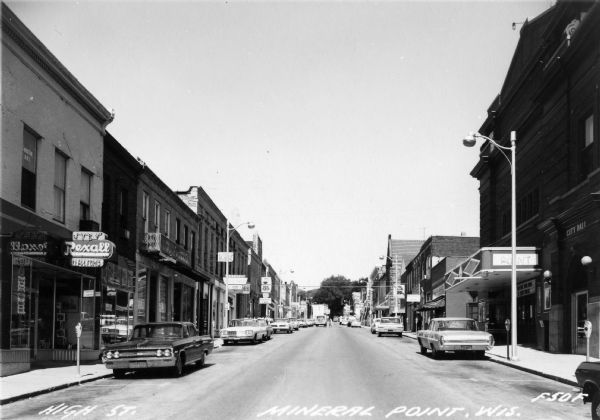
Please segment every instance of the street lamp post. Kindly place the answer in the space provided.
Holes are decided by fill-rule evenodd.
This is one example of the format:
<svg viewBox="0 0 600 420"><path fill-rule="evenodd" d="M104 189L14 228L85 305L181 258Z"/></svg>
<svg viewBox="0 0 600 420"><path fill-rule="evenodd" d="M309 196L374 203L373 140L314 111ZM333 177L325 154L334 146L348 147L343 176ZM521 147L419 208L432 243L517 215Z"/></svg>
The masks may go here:
<svg viewBox="0 0 600 420"><path fill-rule="evenodd" d="M229 264L230 260L233 260L233 254L230 258L229 253L230 232L234 231L241 226L247 225L249 229L253 229L256 226L250 222L246 222L242 223L235 227L229 227L229 222L227 219L226 224L226 248L225 271L226 299L225 324L226 329L228 325L229 311L229 284Z"/></svg>
<svg viewBox="0 0 600 420"><path fill-rule="evenodd" d="M472 133L463 140L463 144L467 147L472 147L476 144L476 140L479 138L490 142L497 147L509 163L511 170L511 252L512 256L511 261L511 354L511 360L518 360L517 347L517 286L516 263L516 204L516 131L511 131L510 137L511 147L503 146L492 139L479 133ZM503 150L511 150L510 160Z"/></svg>

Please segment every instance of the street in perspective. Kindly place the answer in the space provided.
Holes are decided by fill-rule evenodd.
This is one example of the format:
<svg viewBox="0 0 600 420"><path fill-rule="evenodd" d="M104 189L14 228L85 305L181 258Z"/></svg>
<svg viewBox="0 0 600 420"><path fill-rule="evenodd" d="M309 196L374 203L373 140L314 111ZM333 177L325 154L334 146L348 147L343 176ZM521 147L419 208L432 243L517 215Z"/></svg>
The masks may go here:
<svg viewBox="0 0 600 420"><path fill-rule="evenodd" d="M0 186L0 418L5 419L136 419L429 418L464 419L515 418L537 420L600 419L600 0L476 1L291 2L197 1L177 2L43 1L0 0L2 28L2 114Z"/></svg>

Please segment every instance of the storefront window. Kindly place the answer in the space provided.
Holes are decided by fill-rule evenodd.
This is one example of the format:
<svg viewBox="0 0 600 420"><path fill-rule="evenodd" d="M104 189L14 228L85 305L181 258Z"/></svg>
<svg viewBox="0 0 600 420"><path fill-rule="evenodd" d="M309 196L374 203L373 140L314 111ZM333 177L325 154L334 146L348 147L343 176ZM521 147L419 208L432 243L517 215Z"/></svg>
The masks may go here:
<svg viewBox="0 0 600 420"><path fill-rule="evenodd" d="M80 320L82 328L82 333L80 339L80 347L83 349L94 349L94 330L95 308L95 279L84 278L82 284L82 294L81 305L82 307L80 315L81 316Z"/></svg>
<svg viewBox="0 0 600 420"><path fill-rule="evenodd" d="M146 307L147 285L147 268L142 268L137 272L136 303L136 313L135 324L142 323L146 322Z"/></svg>
<svg viewBox="0 0 600 420"><path fill-rule="evenodd" d="M29 348L30 344L30 331L34 326L34 320L31 315L31 288L32 268L30 259L22 257L13 256L13 263L11 307L11 348Z"/></svg>
<svg viewBox="0 0 600 420"><path fill-rule="evenodd" d="M167 313L168 301L167 297L168 287L168 278L162 275L160 276L159 293L159 321L167 321Z"/></svg>

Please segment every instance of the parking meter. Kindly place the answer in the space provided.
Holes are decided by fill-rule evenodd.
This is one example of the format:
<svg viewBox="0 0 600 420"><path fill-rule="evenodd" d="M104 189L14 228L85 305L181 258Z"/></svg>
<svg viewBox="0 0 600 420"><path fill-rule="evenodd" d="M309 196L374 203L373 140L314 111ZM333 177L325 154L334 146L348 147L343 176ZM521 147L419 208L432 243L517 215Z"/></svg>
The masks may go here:
<svg viewBox="0 0 600 420"><path fill-rule="evenodd" d="M75 330L77 338L77 371L79 377L80 375L80 339L82 331L82 327L80 322L75 326Z"/></svg>
<svg viewBox="0 0 600 420"><path fill-rule="evenodd" d="M589 339L591 335L592 331L592 324L590 321L586 320L584 323L584 333L586 338Z"/></svg>
<svg viewBox="0 0 600 420"><path fill-rule="evenodd" d="M509 360L510 359L509 354L509 333L511 326L510 318L509 320L508 317L505 321L506 335L506 344L507 356L507 360Z"/></svg>
<svg viewBox="0 0 600 420"><path fill-rule="evenodd" d="M76 334L77 338L79 338L81 337L82 329L81 323L78 323L75 327Z"/></svg>

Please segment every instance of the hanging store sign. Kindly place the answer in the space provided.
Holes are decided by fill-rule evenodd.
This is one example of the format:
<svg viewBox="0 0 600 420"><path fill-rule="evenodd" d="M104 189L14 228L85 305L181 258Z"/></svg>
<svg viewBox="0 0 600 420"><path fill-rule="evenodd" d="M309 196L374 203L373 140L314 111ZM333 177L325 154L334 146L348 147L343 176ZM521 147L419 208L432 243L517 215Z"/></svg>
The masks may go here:
<svg viewBox="0 0 600 420"><path fill-rule="evenodd" d="M242 285L242 294L250 294L250 286L252 286L248 283L249 284Z"/></svg>
<svg viewBox="0 0 600 420"><path fill-rule="evenodd" d="M233 262L233 252L218 252L218 262Z"/></svg>
<svg viewBox="0 0 600 420"><path fill-rule="evenodd" d="M265 298L259 298L259 304L270 304L272 303L271 298L267 298L269 297Z"/></svg>
<svg viewBox="0 0 600 420"><path fill-rule="evenodd" d="M420 295L418 294L409 294L405 296L407 297L406 298L407 302L420 302Z"/></svg>
<svg viewBox="0 0 600 420"><path fill-rule="evenodd" d="M234 285L243 285L247 283L248 281L247 277L243 275L231 275L231 274L226 277L223 278L224 282L229 286Z"/></svg>
<svg viewBox="0 0 600 420"><path fill-rule="evenodd" d="M242 291L244 286L245 285L231 284L227 286L228 290L233 291Z"/></svg>
<svg viewBox="0 0 600 420"><path fill-rule="evenodd" d="M66 241L64 254L72 257L71 262L71 266L86 267L102 267L105 260L110 258L114 252L115 246L112 242L107 240L106 234L102 232L73 232L72 237L73 241Z"/></svg>

